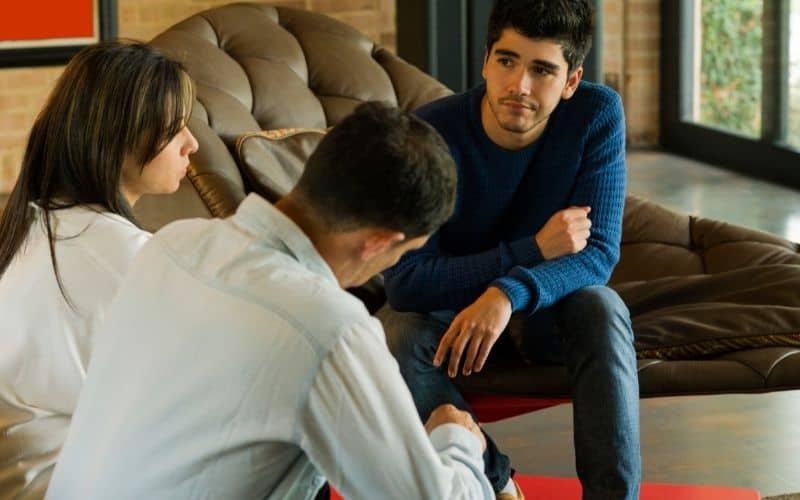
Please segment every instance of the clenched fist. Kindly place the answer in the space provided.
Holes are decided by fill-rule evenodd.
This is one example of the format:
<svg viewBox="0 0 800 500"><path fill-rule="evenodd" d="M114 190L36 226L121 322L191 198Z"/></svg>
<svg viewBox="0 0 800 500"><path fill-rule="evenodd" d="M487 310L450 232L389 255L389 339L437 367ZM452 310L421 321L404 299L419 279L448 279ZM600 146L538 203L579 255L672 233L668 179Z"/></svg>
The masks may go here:
<svg viewBox="0 0 800 500"><path fill-rule="evenodd" d="M571 207L555 213L535 236L535 240L543 257L547 260L554 259L566 255L578 253L585 248L590 234L591 222L588 217L591 207Z"/></svg>
<svg viewBox="0 0 800 500"><path fill-rule="evenodd" d="M426 431L430 434L437 426L449 423L454 423L465 427L473 433L480 441L482 450L486 450L486 441L482 431L469 413L460 410L451 404L442 404L433 411L425 424Z"/></svg>

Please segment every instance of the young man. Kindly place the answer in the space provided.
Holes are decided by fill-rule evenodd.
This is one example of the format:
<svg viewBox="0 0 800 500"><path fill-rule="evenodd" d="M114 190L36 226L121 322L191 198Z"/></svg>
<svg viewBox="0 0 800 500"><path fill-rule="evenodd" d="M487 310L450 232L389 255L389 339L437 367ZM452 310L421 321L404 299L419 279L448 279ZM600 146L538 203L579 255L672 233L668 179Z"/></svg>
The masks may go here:
<svg viewBox="0 0 800 500"><path fill-rule="evenodd" d="M410 395L387 348L381 326L358 300L340 288L357 285L398 260L403 252L419 247L452 212L456 186L455 167L440 136L419 118L376 104L365 104L331 130L313 154L295 189L273 207L255 194L248 197L229 220L183 220L164 228L142 249L109 310L104 329L98 336L82 394L47 494L52 499L230 498L313 499L327 478L347 499L494 498L480 459L486 442L470 415L447 405L436 408L423 430Z"/></svg>
<svg viewBox="0 0 800 500"><path fill-rule="evenodd" d="M379 312L389 343L423 418L445 401L468 411L468 406L450 378L480 371L493 350L516 351L526 359L565 362L570 374L573 393L577 468L586 499L638 499L640 472L638 416L638 385L633 338L627 308L613 291L604 287L618 259L625 188L624 115L619 97L606 87L581 81L583 60L590 46L593 14L589 0L498 0L490 17L483 76L486 84L427 105L417 112L443 135L456 161L459 177L455 214L419 250L411 252L385 274L389 306ZM485 458L486 472L500 498L522 498L512 479L508 458L489 440Z"/></svg>

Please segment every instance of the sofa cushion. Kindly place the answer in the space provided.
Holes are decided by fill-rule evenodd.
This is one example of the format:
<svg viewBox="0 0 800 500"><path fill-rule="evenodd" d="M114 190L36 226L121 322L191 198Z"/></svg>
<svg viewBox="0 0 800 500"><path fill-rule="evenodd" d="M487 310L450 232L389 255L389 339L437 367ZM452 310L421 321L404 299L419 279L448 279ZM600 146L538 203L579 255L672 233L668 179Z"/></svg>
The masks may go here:
<svg viewBox="0 0 800 500"><path fill-rule="evenodd" d="M674 276L689 276L701 274L714 274L742 268L776 264L789 264L800 265L800 245L774 235L736 225L675 212L657 204L633 195L628 195L625 204L620 261L615 268L610 280L611 284L651 280Z"/></svg>
<svg viewBox="0 0 800 500"><path fill-rule="evenodd" d="M244 178L250 190L259 194L273 203L290 191L301 175L306 161L324 136L326 129L295 128L286 128L245 133L236 140L236 156Z"/></svg>
<svg viewBox="0 0 800 500"><path fill-rule="evenodd" d="M619 284L613 286L630 309L637 353L640 358L663 359L701 359L746 349L780 346L800 346L800 265L774 264L756 267L748 267L715 274L674 277Z"/></svg>

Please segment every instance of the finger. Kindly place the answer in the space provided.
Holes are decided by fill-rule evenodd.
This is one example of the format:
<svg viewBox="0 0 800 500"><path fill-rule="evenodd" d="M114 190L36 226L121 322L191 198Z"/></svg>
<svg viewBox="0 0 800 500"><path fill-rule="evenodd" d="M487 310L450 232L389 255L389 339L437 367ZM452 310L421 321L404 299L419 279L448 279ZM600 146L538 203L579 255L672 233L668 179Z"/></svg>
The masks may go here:
<svg viewBox="0 0 800 500"><path fill-rule="evenodd" d="M584 217L584 218L574 221L571 227L577 230L585 230L591 228L592 224L590 220L588 218Z"/></svg>
<svg viewBox="0 0 800 500"><path fill-rule="evenodd" d="M588 212L585 207L571 207L564 210L564 216L565 220L570 221L584 220L588 218Z"/></svg>
<svg viewBox="0 0 800 500"><path fill-rule="evenodd" d="M459 363L466 344L469 340L471 332L465 328L463 328L453 343L450 354L448 373L451 378L457 375Z"/></svg>
<svg viewBox="0 0 800 500"><path fill-rule="evenodd" d="M481 336L477 335L473 335L470 341L469 346L466 353L462 367L462 371L463 375L468 376L472 373L474 362L479 350L482 343Z"/></svg>
<svg viewBox="0 0 800 500"><path fill-rule="evenodd" d="M459 326L460 323L457 317L452 323L441 339L434 356L433 363L435 367L441 366L442 362L451 346L454 339L460 329Z"/></svg>
<svg viewBox="0 0 800 500"><path fill-rule="evenodd" d="M475 371L480 372L484 366L485 363L496 341L496 337L492 339L487 339L482 343L481 348L477 356L477 359L475 365Z"/></svg>
<svg viewBox="0 0 800 500"><path fill-rule="evenodd" d="M585 221L572 221L568 226L566 230L568 234L579 235L589 230L591 226Z"/></svg>

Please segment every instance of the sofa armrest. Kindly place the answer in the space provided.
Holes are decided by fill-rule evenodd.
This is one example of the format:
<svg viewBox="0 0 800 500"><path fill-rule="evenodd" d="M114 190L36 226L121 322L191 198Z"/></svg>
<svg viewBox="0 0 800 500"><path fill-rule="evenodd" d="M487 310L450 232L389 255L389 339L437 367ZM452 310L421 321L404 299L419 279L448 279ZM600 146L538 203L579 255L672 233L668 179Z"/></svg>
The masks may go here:
<svg viewBox="0 0 800 500"><path fill-rule="evenodd" d="M712 274L754 266L778 264L800 264L800 248L797 244L770 234L715 220L691 216L679 213L634 195L629 195L626 200L620 260L610 280L611 284L651 280L671 276L686 276L700 274Z"/></svg>

